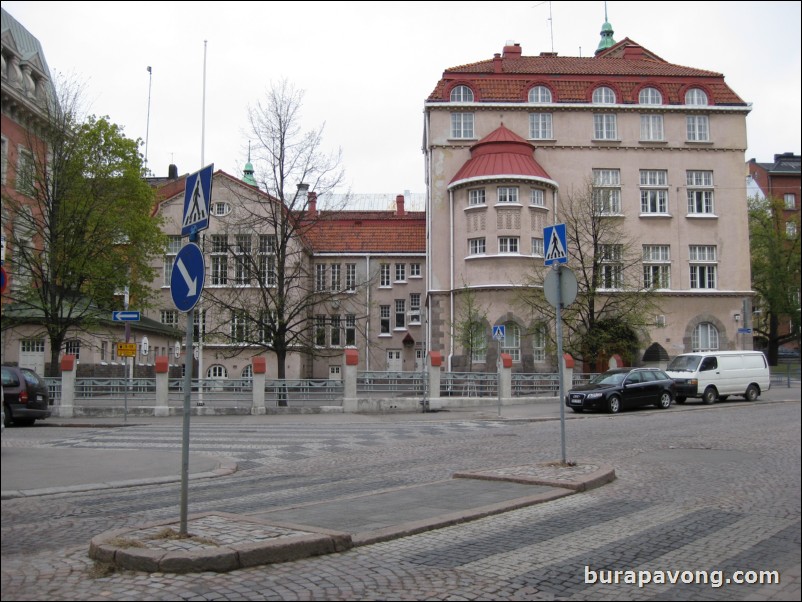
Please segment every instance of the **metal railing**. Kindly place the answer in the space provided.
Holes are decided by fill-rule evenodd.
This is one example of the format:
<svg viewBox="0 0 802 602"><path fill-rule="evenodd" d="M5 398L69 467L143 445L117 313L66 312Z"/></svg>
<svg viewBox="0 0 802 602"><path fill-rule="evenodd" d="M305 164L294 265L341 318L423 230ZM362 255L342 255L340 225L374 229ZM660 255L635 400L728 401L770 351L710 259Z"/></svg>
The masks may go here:
<svg viewBox="0 0 802 602"><path fill-rule="evenodd" d="M441 375L441 396L466 397L498 397L498 373L475 373L453 372L446 372Z"/></svg>
<svg viewBox="0 0 802 602"><path fill-rule="evenodd" d="M418 372L388 372L366 371L357 373L357 393L365 395L377 394L388 395L399 397L424 395L429 374Z"/></svg>

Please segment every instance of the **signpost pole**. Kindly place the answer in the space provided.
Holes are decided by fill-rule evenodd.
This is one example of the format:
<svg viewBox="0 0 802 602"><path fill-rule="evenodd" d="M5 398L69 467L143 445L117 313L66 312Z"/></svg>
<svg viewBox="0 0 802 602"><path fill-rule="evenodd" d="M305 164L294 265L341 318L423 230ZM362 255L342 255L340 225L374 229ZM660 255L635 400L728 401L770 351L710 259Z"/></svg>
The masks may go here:
<svg viewBox="0 0 802 602"><path fill-rule="evenodd" d="M193 358L193 347L194 307L187 312L186 335L185 370L183 385L184 389L183 410L182 449L180 506L180 527L179 532L182 536L187 534L188 481L189 452L190 413Z"/></svg>
<svg viewBox="0 0 802 602"><path fill-rule="evenodd" d="M124 389L125 389L124 400L124 423L127 423L128 403L128 389L130 384L129 375L130 374L128 366L129 358L126 356L124 369L126 382ZM129 289L126 285L124 293L124 310L127 311L129 307ZM125 324L125 342L129 344L131 331L130 326L130 322L126 321Z"/></svg>
<svg viewBox="0 0 802 602"><path fill-rule="evenodd" d="M562 295L562 266L556 263L557 279L558 283L557 290L556 319L557 354L558 372L558 390L560 409L561 439L561 460L564 465L566 462L565 421L564 384L563 386L564 370L563 366L562 323L561 311L563 302Z"/></svg>

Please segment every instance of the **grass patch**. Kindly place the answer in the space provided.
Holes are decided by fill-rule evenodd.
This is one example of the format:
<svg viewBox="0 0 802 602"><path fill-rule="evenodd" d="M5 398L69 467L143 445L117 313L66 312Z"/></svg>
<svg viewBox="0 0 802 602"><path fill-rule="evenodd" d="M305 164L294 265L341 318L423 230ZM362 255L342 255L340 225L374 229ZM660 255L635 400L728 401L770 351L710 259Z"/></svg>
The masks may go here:
<svg viewBox="0 0 802 602"><path fill-rule="evenodd" d="M157 540L161 539L174 540L189 539L196 543L217 547L220 544L212 539L200 536L193 535L189 533L183 534L170 527L165 527L156 533L146 538L149 540Z"/></svg>

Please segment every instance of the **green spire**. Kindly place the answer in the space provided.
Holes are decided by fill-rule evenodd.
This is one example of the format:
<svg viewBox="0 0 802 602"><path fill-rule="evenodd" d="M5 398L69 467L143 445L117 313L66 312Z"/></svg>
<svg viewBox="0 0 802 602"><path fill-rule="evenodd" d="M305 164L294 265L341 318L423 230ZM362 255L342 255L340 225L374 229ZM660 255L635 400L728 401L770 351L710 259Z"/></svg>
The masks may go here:
<svg viewBox="0 0 802 602"><path fill-rule="evenodd" d="M254 173L254 169L250 161L250 141L249 143L249 148L248 161L244 167L242 180L246 183L250 185L257 186L257 183L253 175Z"/></svg>
<svg viewBox="0 0 802 602"><path fill-rule="evenodd" d="M613 37L614 32L612 27L607 18L607 5L605 1L605 20L600 33L601 39L597 48L596 53L597 54L611 47L616 43Z"/></svg>

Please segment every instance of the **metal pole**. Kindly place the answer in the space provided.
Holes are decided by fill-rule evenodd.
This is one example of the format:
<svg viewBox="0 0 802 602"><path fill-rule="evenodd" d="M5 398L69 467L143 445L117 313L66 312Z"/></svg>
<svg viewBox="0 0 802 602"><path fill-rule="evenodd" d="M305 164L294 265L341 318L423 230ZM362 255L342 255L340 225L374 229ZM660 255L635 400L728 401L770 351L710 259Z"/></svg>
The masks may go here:
<svg viewBox="0 0 802 602"><path fill-rule="evenodd" d="M187 312L186 339L185 368L183 385L184 389L183 410L182 453L180 502L180 535L187 535L188 478L189 454L190 408L193 359L194 307Z"/></svg>
<svg viewBox="0 0 802 602"><path fill-rule="evenodd" d="M565 422L565 409L563 380L564 376L563 361L562 332L561 312L562 306L562 292L561 288L562 276L562 270L559 264L556 268L558 278L556 316L557 357L558 367L558 386L560 410L561 438L561 460L564 465L566 461Z"/></svg>
<svg viewBox="0 0 802 602"><path fill-rule="evenodd" d="M125 374L124 399L124 423L127 423L128 397L128 390L130 382L129 357L126 356L124 370ZM124 293L124 310L127 311L129 307L129 289L126 285ZM130 323L126 321L125 324L125 342L130 343Z"/></svg>

